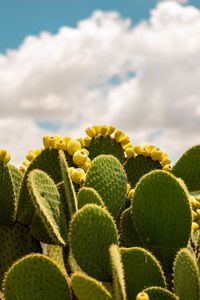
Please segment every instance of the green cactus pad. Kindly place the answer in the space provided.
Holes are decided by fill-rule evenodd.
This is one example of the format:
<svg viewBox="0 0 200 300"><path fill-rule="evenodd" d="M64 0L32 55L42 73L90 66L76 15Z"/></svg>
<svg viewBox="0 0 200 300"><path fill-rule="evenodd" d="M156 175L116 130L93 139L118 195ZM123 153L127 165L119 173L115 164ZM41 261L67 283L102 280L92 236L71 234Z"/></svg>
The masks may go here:
<svg viewBox="0 0 200 300"><path fill-rule="evenodd" d="M68 240L66 220L65 221L64 209L58 191L54 182L45 172L36 169L30 172L28 178L28 187L30 191L35 208L36 207L38 215L41 217L42 222L46 228L49 234L56 244L65 246ZM40 230L41 227L37 228Z"/></svg>
<svg viewBox="0 0 200 300"><path fill-rule="evenodd" d="M67 218L68 223L71 219L73 215L77 210L78 208L76 195L72 181L70 176L68 172L68 165L66 159L66 157L63 151L59 151L59 157L60 165L62 176L64 183L64 187L65 191L66 199L69 215Z"/></svg>
<svg viewBox="0 0 200 300"><path fill-rule="evenodd" d="M78 201L78 209L82 208L85 205L91 203L98 205L102 207L104 207L104 204L100 196L99 195L93 188L84 187L80 189L77 197Z"/></svg>
<svg viewBox="0 0 200 300"><path fill-rule="evenodd" d="M197 263L195 259L189 250L185 248L183 248L178 252L173 266L174 272L174 291L176 295L180 297L181 300L186 300L190 299L195 300L199 300L200 298L200 284L199 271Z"/></svg>
<svg viewBox="0 0 200 300"><path fill-rule="evenodd" d="M114 139L110 136L101 136L99 135L94 138L93 137L88 148L90 159L92 160L96 157L102 154L107 154L105 155L111 154L117 158L121 163L124 163L125 159L125 156L124 151L120 143L119 143Z"/></svg>
<svg viewBox="0 0 200 300"><path fill-rule="evenodd" d="M130 207L123 211L123 212L120 219L120 230L119 228L120 234L120 245L126 247L143 246L143 242L140 238L137 231L136 231L133 219L132 210L132 208Z"/></svg>
<svg viewBox="0 0 200 300"><path fill-rule="evenodd" d="M64 274L67 274L64 262L63 255L63 247L55 245L47 245L47 249L46 254L49 258L53 260L57 263Z"/></svg>
<svg viewBox="0 0 200 300"><path fill-rule="evenodd" d="M155 287L151 287L144 290L143 292L147 293L150 299L155 300L179 300L179 296L178 298L176 295L164 288L153 286Z"/></svg>
<svg viewBox="0 0 200 300"><path fill-rule="evenodd" d="M32 202L30 195L27 188L27 178L30 172L35 169L39 169L45 172L54 180L55 184L59 183L63 180L62 178L59 161L59 149L51 149L47 148L38 155L35 158L30 164L23 178L21 190L20 191L18 208L17 213L17 220L21 223L27 225L31 224L35 213L35 209ZM65 208L65 212L67 215L67 205L65 197L65 193L64 186L60 185L58 189L61 196L62 201ZM67 161L69 166L74 166L71 156L69 155L67 151L64 151Z"/></svg>
<svg viewBox="0 0 200 300"><path fill-rule="evenodd" d="M42 252L42 250L39 242L30 235L29 229L25 226L18 223L16 223L16 224L10 227L0 227L0 238L1 242L0 249L0 283L1 283L5 272L7 272L11 265L17 260L25 255L26 255L33 252Z"/></svg>
<svg viewBox="0 0 200 300"><path fill-rule="evenodd" d="M43 243L50 244L55 244L55 241L49 233L48 229L45 227L43 222L38 212L36 211L30 227L30 231L33 237L37 239L39 241Z"/></svg>
<svg viewBox="0 0 200 300"><path fill-rule="evenodd" d="M94 188L98 192L104 203L107 208L114 218L117 218L124 204L126 195L127 184L126 179L126 175L123 168L118 159L111 155L100 155L93 160L86 176L85 186Z"/></svg>
<svg viewBox="0 0 200 300"><path fill-rule="evenodd" d="M10 225L14 224L16 217L17 205L17 201L15 191L15 186L8 165L3 163L4 162L0 162L0 213L0 225L3 226Z"/></svg>
<svg viewBox="0 0 200 300"><path fill-rule="evenodd" d="M78 300L92 300L96 299L101 300L111 300L113 299L111 295L107 289L105 288L101 282L85 274L78 272L72 275L71 279L72 285L72 289L73 289Z"/></svg>
<svg viewBox="0 0 200 300"><path fill-rule="evenodd" d="M144 174L148 173L153 170L162 168L160 163L158 161L154 161L149 157L145 157L141 155L137 155L136 157L133 157L129 159L125 162L124 167L125 170L127 175L128 181L133 189L135 186L139 180Z"/></svg>
<svg viewBox="0 0 200 300"><path fill-rule="evenodd" d="M178 177L182 178L187 186L187 187L190 192L194 192L200 190L200 179L199 181L200 173L200 145L196 145L190 148L185 152L183 154L175 164L172 169L173 174Z"/></svg>
<svg viewBox="0 0 200 300"><path fill-rule="evenodd" d="M4 285L4 294L5 300L34 300L38 299L47 300L64 300L62 299L70 300L72 299L69 286L66 277L55 262L41 254L33 254L24 257L15 263L10 269L7 274L5 278Z"/></svg>
<svg viewBox="0 0 200 300"><path fill-rule="evenodd" d="M177 251L182 247L187 246L191 231L191 224L192 222L190 204L188 198L188 193L175 177L167 172L158 170L157 170L143 176L135 188L135 192L133 198L132 210L134 222L137 230L144 243L145 247L151 251L161 262L166 272L171 272L172 265Z"/></svg>
<svg viewBox="0 0 200 300"><path fill-rule="evenodd" d="M82 208L73 216L71 224L70 233L70 242L73 256L78 264L84 272L93 277L99 280L104 281L110 281L112 278L112 272L110 263L109 250L110 245L114 243L118 245L118 236L116 226L110 214L104 209L94 204L87 204Z"/></svg>
<svg viewBox="0 0 200 300"><path fill-rule="evenodd" d="M14 188L16 199L16 203L18 206L18 200L19 192L21 187L22 179L23 181L23 176L21 172L20 172L18 168L11 164L7 164L9 171L11 175L14 186Z"/></svg>
<svg viewBox="0 0 200 300"><path fill-rule="evenodd" d="M136 247L130 248L120 248L120 251L124 268L126 288L127 295L127 299L135 299L138 293L145 288L152 286L156 286L165 287L166 283L165 282L165 278L160 264L154 256L148 251L142 248Z"/></svg>
<svg viewBox="0 0 200 300"><path fill-rule="evenodd" d="M124 271L122 262L121 257L120 251L117 245L116 244L112 244L109 249L111 262L112 267L113 279L113 285L114 295L113 299L118 300L125 300L127 299L126 295L126 291L124 277Z"/></svg>

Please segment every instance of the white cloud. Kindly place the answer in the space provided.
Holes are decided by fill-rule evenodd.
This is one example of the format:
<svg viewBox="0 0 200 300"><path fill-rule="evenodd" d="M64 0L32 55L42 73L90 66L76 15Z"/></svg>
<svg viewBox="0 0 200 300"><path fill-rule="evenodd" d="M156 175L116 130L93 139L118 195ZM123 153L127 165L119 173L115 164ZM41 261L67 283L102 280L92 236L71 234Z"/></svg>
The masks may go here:
<svg viewBox="0 0 200 300"><path fill-rule="evenodd" d="M200 11L192 6L183 6L174 1L165 1L159 3L151 13L150 19L142 22L133 27L129 19L122 19L118 13L97 11L89 18L78 23L77 28L62 27L55 36L43 31L38 37L34 36L28 36L18 50L10 50L4 55L0 55L0 101L1 105L0 116L0 147L9 149L13 158L13 162L18 164L23 160L28 148L42 147L42 135L54 133L37 126L43 122L48 121L59 122L59 133L74 137L85 136L84 129L94 123L111 123L124 130L131 138L133 143L144 143L150 140L173 155L180 154L188 147L199 142L200 114L200 87L199 83L200 73L199 61L200 57ZM112 78L118 78L120 83L113 84ZM136 76L129 78L129 72L134 72Z"/></svg>

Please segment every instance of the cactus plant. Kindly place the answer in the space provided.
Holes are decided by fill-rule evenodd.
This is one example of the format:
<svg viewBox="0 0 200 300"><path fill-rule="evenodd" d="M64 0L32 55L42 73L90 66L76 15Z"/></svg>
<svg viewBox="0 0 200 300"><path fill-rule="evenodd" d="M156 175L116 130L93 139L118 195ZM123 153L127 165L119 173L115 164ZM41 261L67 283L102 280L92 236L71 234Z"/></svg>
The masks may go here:
<svg viewBox="0 0 200 300"><path fill-rule="evenodd" d="M5 150L0 150L0 295L4 300L53 299L88 300L98 299L133 300L193 300L200 299L200 185L199 181L200 163L200 145L193 146L182 155L171 169L170 164L171 160L165 152L153 145L132 145L129 137L121 130L109 125L94 125L86 129L87 137L80 137L73 141L68 135L62 138L58 135L43 137L44 148L29 151L23 163L19 168L9 164L10 154Z"/></svg>

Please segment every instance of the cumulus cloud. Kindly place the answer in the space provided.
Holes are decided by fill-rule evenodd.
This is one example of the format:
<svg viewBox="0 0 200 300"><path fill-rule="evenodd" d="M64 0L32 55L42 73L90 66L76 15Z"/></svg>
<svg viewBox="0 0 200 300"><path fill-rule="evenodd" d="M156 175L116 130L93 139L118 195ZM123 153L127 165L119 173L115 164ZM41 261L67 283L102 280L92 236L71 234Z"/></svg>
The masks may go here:
<svg viewBox="0 0 200 300"><path fill-rule="evenodd" d="M43 31L39 36L28 36L19 48L14 50L8 50L5 55L0 54L0 97L1 101L0 120L0 147L10 150L14 163L19 164L24 158L26 152L30 148L41 147L42 135L49 134L56 132L74 137L84 136L84 128L94 123L111 123L124 130L131 138L133 143L141 143L152 142L167 151L173 156L179 155L188 147L199 142L200 112L200 88L199 84L200 70L199 62L200 56L200 11L192 6L184 6L174 1L165 1L159 3L151 13L149 20L145 20L133 27L129 19L124 19L116 12L109 12L95 11L90 18L81 21L77 24L77 28L63 27L54 35Z"/></svg>

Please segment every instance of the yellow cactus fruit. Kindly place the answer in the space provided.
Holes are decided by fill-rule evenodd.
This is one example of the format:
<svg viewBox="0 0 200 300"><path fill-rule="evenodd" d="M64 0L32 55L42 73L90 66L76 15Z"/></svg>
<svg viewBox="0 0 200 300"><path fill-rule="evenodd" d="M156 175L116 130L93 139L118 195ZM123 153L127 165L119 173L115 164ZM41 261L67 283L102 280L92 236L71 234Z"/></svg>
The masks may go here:
<svg viewBox="0 0 200 300"><path fill-rule="evenodd" d="M117 129L114 134L114 138L118 143L119 141L119 140L123 138L125 135L125 133L121 130Z"/></svg>
<svg viewBox="0 0 200 300"><path fill-rule="evenodd" d="M82 148L86 147L85 146L84 138L82 137L75 139L80 142Z"/></svg>
<svg viewBox="0 0 200 300"><path fill-rule="evenodd" d="M163 151L162 154L162 159L163 161L164 157L168 157L168 154L167 153Z"/></svg>
<svg viewBox="0 0 200 300"><path fill-rule="evenodd" d="M29 151L27 155L26 154L26 159L30 162L34 159L36 155L35 152L34 150L34 152L30 150Z"/></svg>
<svg viewBox="0 0 200 300"><path fill-rule="evenodd" d="M168 172L171 172L171 166L168 164L167 164L161 169Z"/></svg>
<svg viewBox="0 0 200 300"><path fill-rule="evenodd" d="M127 184L127 190L126 191L127 195L128 195L131 188L131 186L128 182Z"/></svg>
<svg viewBox="0 0 200 300"><path fill-rule="evenodd" d="M102 125L100 128L100 135L105 136L107 133L107 128L108 130L107 125Z"/></svg>
<svg viewBox="0 0 200 300"><path fill-rule="evenodd" d="M70 155L73 155L76 151L81 150L81 143L78 141L74 140L70 140L68 144L67 145L67 150Z"/></svg>
<svg viewBox="0 0 200 300"><path fill-rule="evenodd" d="M133 157L135 157L134 147L133 149L133 147L129 147L125 149L125 154L126 152L127 159L129 159Z"/></svg>
<svg viewBox="0 0 200 300"><path fill-rule="evenodd" d="M196 212L192 211L192 220L196 220L198 215Z"/></svg>
<svg viewBox="0 0 200 300"><path fill-rule="evenodd" d="M7 150L2 149L1 151L0 149L0 161L4 162L4 160L7 154Z"/></svg>
<svg viewBox="0 0 200 300"><path fill-rule="evenodd" d="M199 208L197 209L196 210L197 217L199 220L200 216L200 209Z"/></svg>
<svg viewBox="0 0 200 300"><path fill-rule="evenodd" d="M200 195L198 195L197 197L196 195L196 200L200 202Z"/></svg>
<svg viewBox="0 0 200 300"><path fill-rule="evenodd" d="M63 139L58 135L54 135L50 137L48 141L49 143L49 145L50 147L55 149L56 147L57 149L57 143L60 139L61 140Z"/></svg>
<svg viewBox="0 0 200 300"><path fill-rule="evenodd" d="M68 136L64 136L62 140L64 141L65 145L65 151L67 146L67 145L71 139L72 138Z"/></svg>
<svg viewBox="0 0 200 300"><path fill-rule="evenodd" d="M152 160L157 161L161 161L162 159L162 152L160 148L155 147L151 150L150 155L152 159Z"/></svg>
<svg viewBox="0 0 200 300"><path fill-rule="evenodd" d="M135 192L135 189L131 189L128 194L128 197L131 201Z"/></svg>
<svg viewBox="0 0 200 300"><path fill-rule="evenodd" d="M89 155L89 151L85 148L80 149L85 152L86 152L87 156Z"/></svg>
<svg viewBox="0 0 200 300"><path fill-rule="evenodd" d="M34 151L35 152L35 156L36 155L40 154L43 148L39 148Z"/></svg>
<svg viewBox="0 0 200 300"><path fill-rule="evenodd" d="M91 164L92 163L88 163L87 161L83 164L78 166L80 167L80 168L84 170L84 172L87 172Z"/></svg>
<svg viewBox="0 0 200 300"><path fill-rule="evenodd" d="M19 170L22 174L25 174L26 170L27 169L23 166L21 166L20 165Z"/></svg>
<svg viewBox="0 0 200 300"><path fill-rule="evenodd" d="M49 146L49 142L50 136L43 136L43 144L45 148L48 148Z"/></svg>
<svg viewBox="0 0 200 300"><path fill-rule="evenodd" d="M88 155L87 154L86 152L81 149L82 150L79 150L75 152L74 151L73 157L73 161L76 165L80 165L84 164L87 160Z"/></svg>
<svg viewBox="0 0 200 300"><path fill-rule="evenodd" d="M94 128L90 127L88 127L85 131L88 136L92 138L96 136L96 132Z"/></svg>
<svg viewBox="0 0 200 300"><path fill-rule="evenodd" d="M85 137L84 139L85 147L89 147L91 140L91 138L89 137Z"/></svg>
<svg viewBox="0 0 200 300"><path fill-rule="evenodd" d="M142 151L142 146L138 144L139 145L134 146L134 150L136 154L141 155Z"/></svg>
<svg viewBox="0 0 200 300"><path fill-rule="evenodd" d="M103 125L93 125L92 127L95 131L95 136L99 134L100 134L101 126Z"/></svg>
<svg viewBox="0 0 200 300"><path fill-rule="evenodd" d="M133 148L133 145L130 143L127 144L123 146L123 149L126 150L126 148Z"/></svg>
<svg viewBox="0 0 200 300"><path fill-rule="evenodd" d="M11 156L9 152L7 152L5 158L4 159L4 163L8 163L10 160Z"/></svg>
<svg viewBox="0 0 200 300"><path fill-rule="evenodd" d="M137 300L149 300L149 298L148 294L144 292L141 292L137 294L136 299Z"/></svg>
<svg viewBox="0 0 200 300"><path fill-rule="evenodd" d="M199 208L200 208L200 202L196 200L197 199L193 196L189 196L189 198L190 204L191 204L193 209L195 210Z"/></svg>
<svg viewBox="0 0 200 300"><path fill-rule="evenodd" d="M56 147L58 150L62 150L65 149L65 143L62 138L61 140L57 141Z"/></svg>
<svg viewBox="0 0 200 300"><path fill-rule="evenodd" d="M75 169L74 167L69 167L68 170L70 176L70 178L72 174Z"/></svg>
<svg viewBox="0 0 200 300"><path fill-rule="evenodd" d="M162 158L161 165L163 167L166 165L171 163L171 159L167 156L164 156L164 158Z"/></svg>
<svg viewBox="0 0 200 300"><path fill-rule="evenodd" d="M148 157L150 154L150 149L149 149L145 147L143 147L142 150L141 155L145 156L143 157Z"/></svg>
<svg viewBox="0 0 200 300"><path fill-rule="evenodd" d="M123 147L127 144L130 143L130 138L126 136L125 136L121 138L120 137L119 141L122 147Z"/></svg>
<svg viewBox="0 0 200 300"><path fill-rule="evenodd" d="M30 163L28 162L30 161L24 160L22 164L26 167L28 167Z"/></svg>
<svg viewBox="0 0 200 300"><path fill-rule="evenodd" d="M157 147L156 146L151 144L144 144L145 149L146 148L151 152L153 148Z"/></svg>
<svg viewBox="0 0 200 300"><path fill-rule="evenodd" d="M85 177L85 173L83 169L79 168L78 168L74 170L71 175L72 181L78 184L80 183L81 179L83 179Z"/></svg>
<svg viewBox="0 0 200 300"><path fill-rule="evenodd" d="M192 226L191 230L192 232L196 231L199 227L199 226L196 222L192 222Z"/></svg>
<svg viewBox="0 0 200 300"><path fill-rule="evenodd" d="M110 135L115 131L115 127L111 125L107 125L107 131L106 135Z"/></svg>

